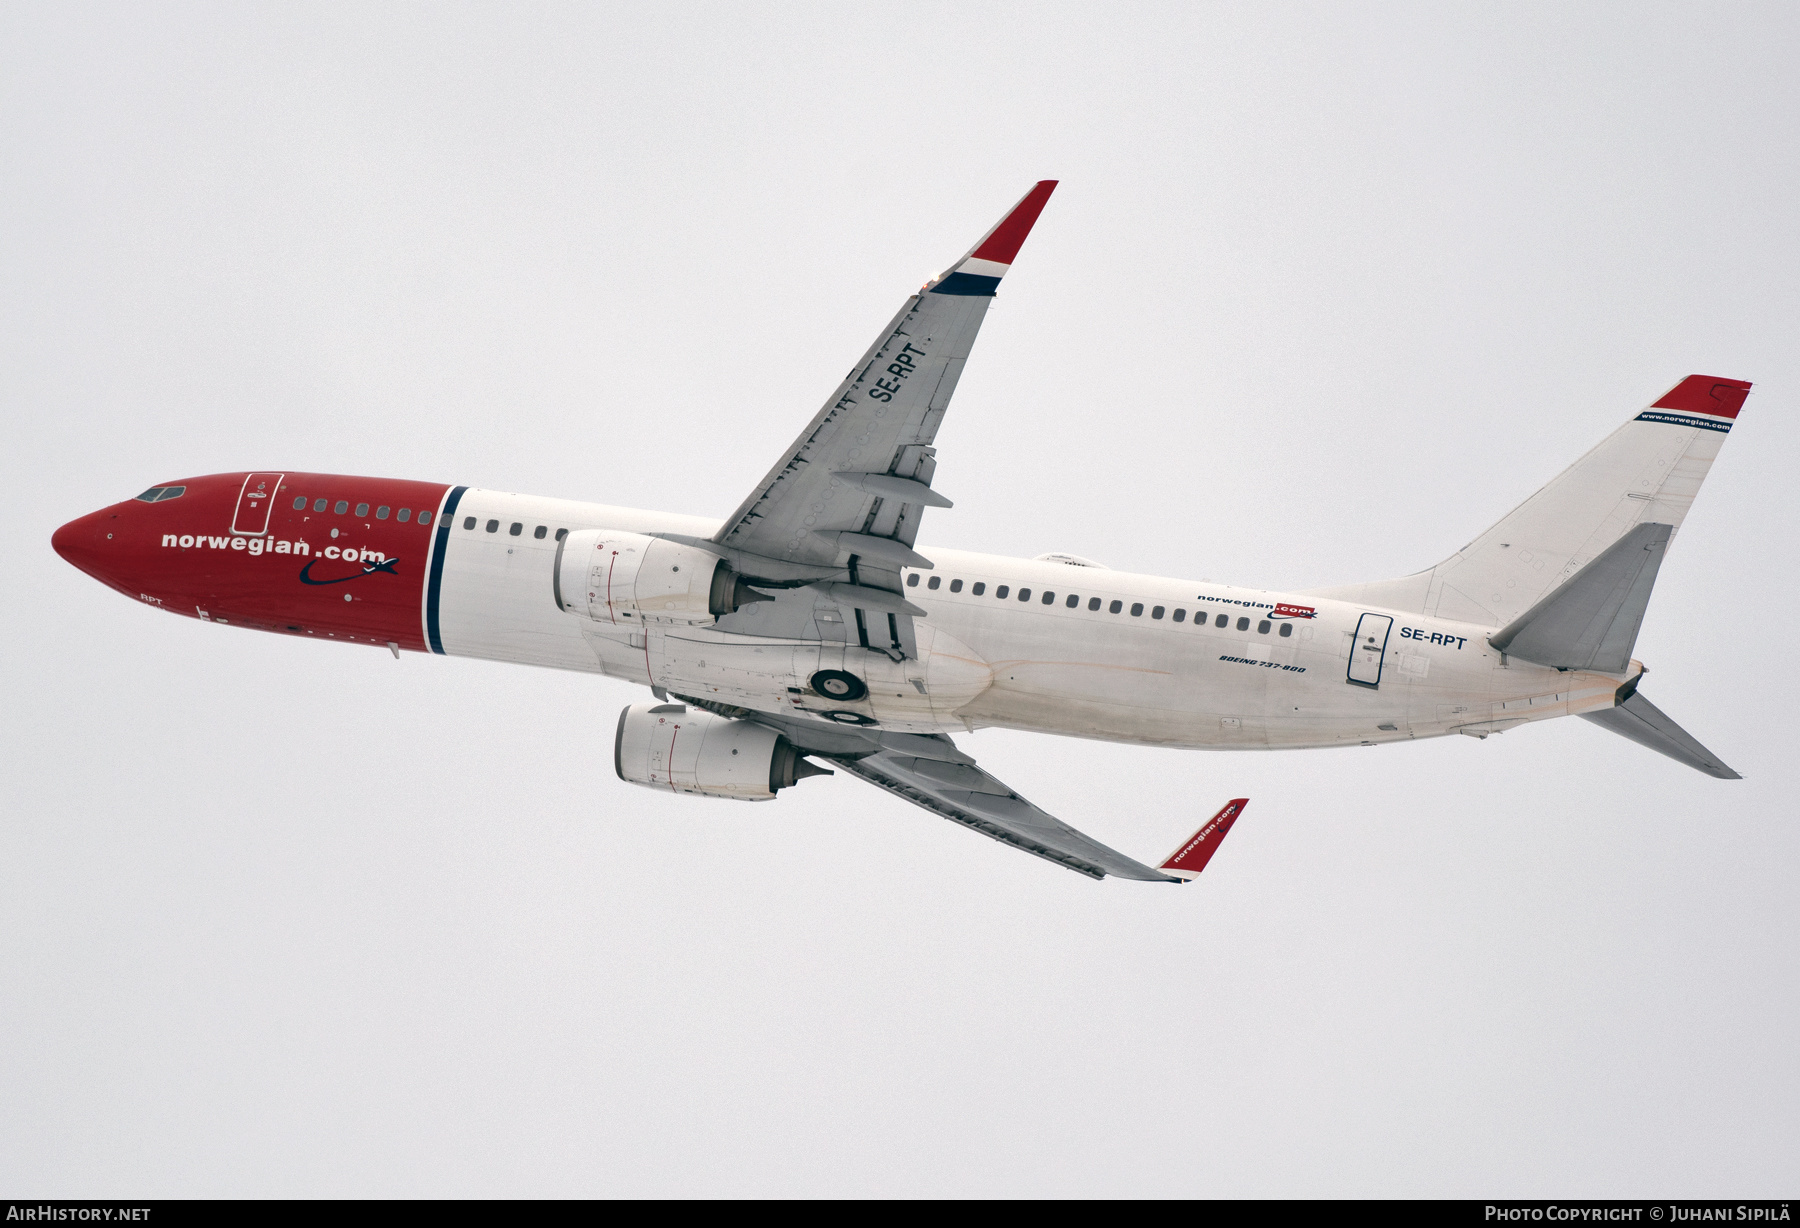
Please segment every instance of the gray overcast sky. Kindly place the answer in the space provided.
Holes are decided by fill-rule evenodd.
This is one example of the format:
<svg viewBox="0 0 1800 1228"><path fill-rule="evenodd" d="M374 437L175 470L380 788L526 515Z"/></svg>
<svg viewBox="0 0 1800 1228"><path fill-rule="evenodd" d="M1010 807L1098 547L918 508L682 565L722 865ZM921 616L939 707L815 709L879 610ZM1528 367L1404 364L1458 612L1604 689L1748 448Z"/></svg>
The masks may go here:
<svg viewBox="0 0 1800 1228"><path fill-rule="evenodd" d="M1784 1195L1800 1175L1800 838L1795 829L1796 220L1800 16L1792 5L10 5L0 9L0 508L11 528L0 822L0 1193L20 1194ZM1231 795L1254 802L1198 886L1100 885L1001 848L839 776L757 807L661 797L613 778L614 717L642 693L610 680L237 633L138 608L61 563L48 544L57 524L165 480L253 466L413 477L721 516L732 509L900 303L1042 176L1063 179L987 323L938 445L955 511L929 518L926 543L1023 555L1067 549L1128 569L1276 587L1390 577L1447 555L1687 372L1758 382L1666 567L1639 644L1648 695L1748 778L1718 783L1579 721L1374 750L1199 755L988 732L960 740L1024 794L1130 854L1159 857Z"/></svg>

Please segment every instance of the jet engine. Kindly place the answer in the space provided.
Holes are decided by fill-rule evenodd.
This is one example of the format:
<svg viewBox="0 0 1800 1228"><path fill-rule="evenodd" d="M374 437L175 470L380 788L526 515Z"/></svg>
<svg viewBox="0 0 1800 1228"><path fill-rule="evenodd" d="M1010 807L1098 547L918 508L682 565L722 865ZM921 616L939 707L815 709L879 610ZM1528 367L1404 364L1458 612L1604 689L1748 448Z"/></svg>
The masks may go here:
<svg viewBox="0 0 1800 1228"><path fill-rule="evenodd" d="M699 548L632 533L607 530L583 530L568 534L558 545L553 574L553 595L559 608L608 624L631 625L645 620L706 625L752 602L773 599L750 588L724 560Z"/></svg>
<svg viewBox="0 0 1800 1228"><path fill-rule="evenodd" d="M833 774L805 760L799 750L777 731L750 721L720 716L679 703L631 705L621 713L615 740L615 767L620 780L661 790L750 801L771 800L777 791L810 776Z"/></svg>

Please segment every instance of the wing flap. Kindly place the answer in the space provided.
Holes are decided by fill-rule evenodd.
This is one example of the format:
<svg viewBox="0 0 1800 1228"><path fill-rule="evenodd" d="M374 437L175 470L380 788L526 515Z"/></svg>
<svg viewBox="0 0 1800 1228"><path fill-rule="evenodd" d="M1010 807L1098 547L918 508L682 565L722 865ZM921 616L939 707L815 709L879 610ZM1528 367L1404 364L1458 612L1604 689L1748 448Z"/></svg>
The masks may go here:
<svg viewBox="0 0 1800 1228"><path fill-rule="evenodd" d="M1038 183L960 262L911 297L801 433L711 540L750 582L826 578L900 594L900 568L923 565L913 548L924 508L950 504L930 489L936 466L934 438L996 288L1055 187L1054 180ZM855 606L861 643L909 657L917 654L909 609L884 604Z"/></svg>
<svg viewBox="0 0 1800 1228"><path fill-rule="evenodd" d="M843 770L913 804L1005 844L1096 879L1109 875L1141 881L1180 882L1180 878L1161 872L1115 851L1043 811L976 766L919 758L885 748L877 753L856 758L824 754Z"/></svg>

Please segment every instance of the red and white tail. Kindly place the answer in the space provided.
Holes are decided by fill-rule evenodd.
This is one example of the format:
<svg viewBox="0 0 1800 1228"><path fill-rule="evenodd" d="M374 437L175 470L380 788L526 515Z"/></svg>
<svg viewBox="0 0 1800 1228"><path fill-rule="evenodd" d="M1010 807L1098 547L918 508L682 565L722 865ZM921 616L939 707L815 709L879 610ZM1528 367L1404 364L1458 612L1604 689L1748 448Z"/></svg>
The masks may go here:
<svg viewBox="0 0 1800 1228"><path fill-rule="evenodd" d="M1196 878L1210 861L1227 833L1248 804L1248 798L1238 798L1229 802L1198 831L1158 867L1169 875L1185 880Z"/></svg>
<svg viewBox="0 0 1800 1228"><path fill-rule="evenodd" d="M1639 525L1666 524L1672 542L1728 432L1733 428L1752 386L1748 381L1690 374L1497 523L1437 566L1399 579L1311 590L1313 595L1496 627L1506 627Z"/></svg>

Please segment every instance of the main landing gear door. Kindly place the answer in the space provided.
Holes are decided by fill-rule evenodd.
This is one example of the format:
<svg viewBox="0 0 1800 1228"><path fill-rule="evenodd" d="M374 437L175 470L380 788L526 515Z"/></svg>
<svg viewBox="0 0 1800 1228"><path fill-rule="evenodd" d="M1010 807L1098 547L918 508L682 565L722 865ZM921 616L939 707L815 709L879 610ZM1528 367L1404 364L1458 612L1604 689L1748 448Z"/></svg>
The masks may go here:
<svg viewBox="0 0 1800 1228"><path fill-rule="evenodd" d="M1378 688L1381 677L1384 654L1393 621L1390 616L1366 613L1359 620L1348 666L1347 681L1352 684Z"/></svg>
<svg viewBox="0 0 1800 1228"><path fill-rule="evenodd" d="M283 475L279 473L250 473L244 482L236 508L231 529L233 536L260 536L266 533L271 509Z"/></svg>

